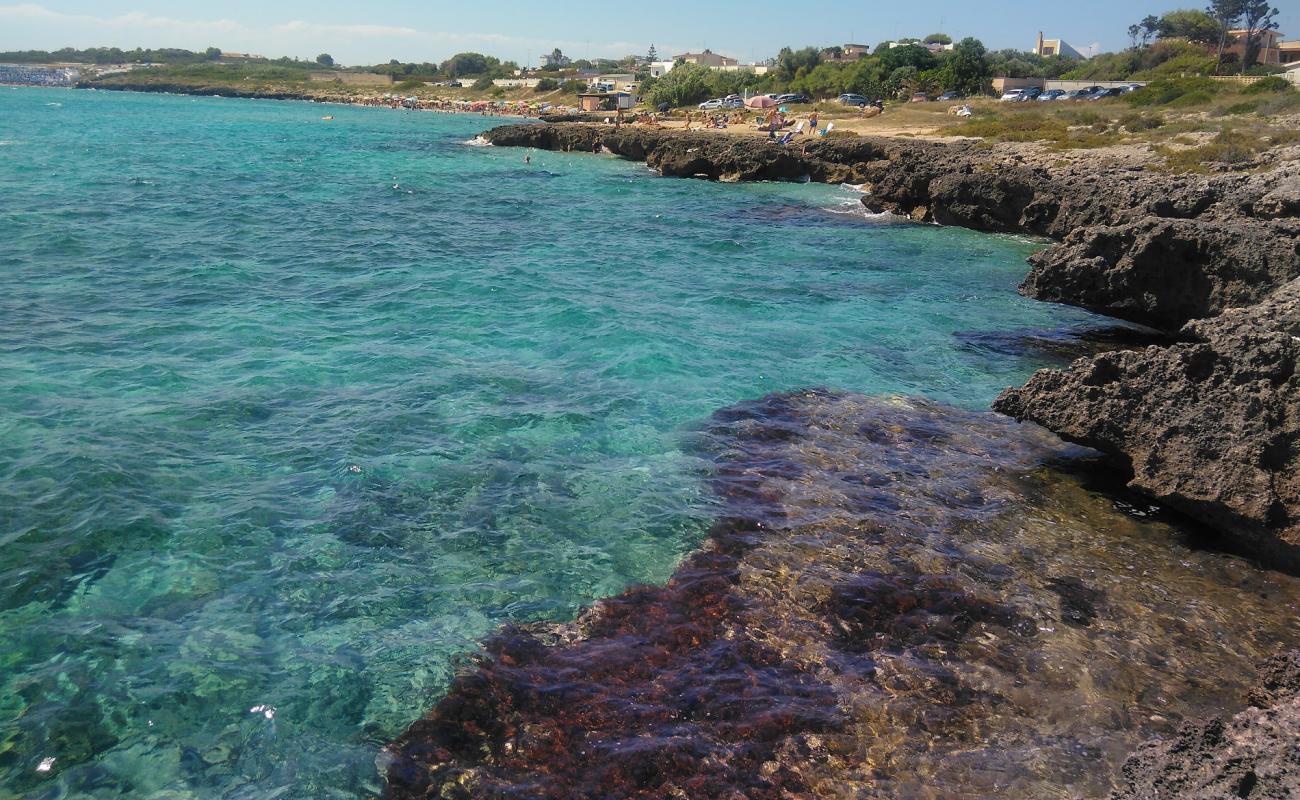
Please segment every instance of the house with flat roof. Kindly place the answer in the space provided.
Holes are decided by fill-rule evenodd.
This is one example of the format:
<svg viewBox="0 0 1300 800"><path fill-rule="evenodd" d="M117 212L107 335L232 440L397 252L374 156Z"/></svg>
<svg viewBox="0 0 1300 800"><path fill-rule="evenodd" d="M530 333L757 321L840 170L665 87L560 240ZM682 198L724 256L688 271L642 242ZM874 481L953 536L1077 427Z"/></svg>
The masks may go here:
<svg viewBox="0 0 1300 800"><path fill-rule="evenodd" d="M714 53L708 48L699 53L685 53L674 56L674 62L681 61L690 64L700 65L713 68L739 66L739 61L734 58Z"/></svg>
<svg viewBox="0 0 1300 800"><path fill-rule="evenodd" d="M1300 42L1283 42L1283 35L1279 31L1271 31L1255 32L1259 40L1259 49L1257 57L1257 63L1269 65L1280 65L1300 58L1300 48L1293 47ZM1233 53L1240 59L1244 56L1248 31L1244 29L1229 30L1231 44L1225 49L1225 53ZM1282 53L1282 44L1294 46L1289 50L1292 54L1289 59L1284 59Z"/></svg>
<svg viewBox="0 0 1300 800"><path fill-rule="evenodd" d="M1086 60L1086 56L1061 39L1045 39L1041 30L1038 34L1033 52L1040 56L1048 57L1053 56L1076 60Z"/></svg>

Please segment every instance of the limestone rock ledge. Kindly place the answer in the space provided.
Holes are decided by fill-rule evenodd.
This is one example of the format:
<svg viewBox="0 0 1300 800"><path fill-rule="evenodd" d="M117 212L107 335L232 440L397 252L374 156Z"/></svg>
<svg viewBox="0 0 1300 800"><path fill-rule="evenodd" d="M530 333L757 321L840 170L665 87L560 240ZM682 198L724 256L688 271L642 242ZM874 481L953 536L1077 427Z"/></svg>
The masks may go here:
<svg viewBox="0 0 1300 800"><path fill-rule="evenodd" d="M1008 389L993 403L996 411L1043 425L1065 438L1117 456L1132 469L1132 487L1217 529L1226 544L1290 571L1300 569L1300 362L1300 280L1294 280L1255 306L1231 309L1217 317L1191 322L1180 331L1187 340L1170 346L1111 352L1078 360L1065 370L1041 370L1024 387Z"/></svg>

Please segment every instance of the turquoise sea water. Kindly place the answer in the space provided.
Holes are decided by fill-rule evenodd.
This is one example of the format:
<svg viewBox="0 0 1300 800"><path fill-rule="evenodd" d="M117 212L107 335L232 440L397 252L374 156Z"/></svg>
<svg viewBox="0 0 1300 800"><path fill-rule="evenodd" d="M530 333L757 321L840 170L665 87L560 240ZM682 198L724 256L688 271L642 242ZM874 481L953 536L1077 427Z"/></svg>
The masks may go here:
<svg viewBox="0 0 1300 800"><path fill-rule="evenodd" d="M1027 356L969 345L1019 330L1089 325L1088 315L1016 296L1033 242L864 217L851 190L817 185L722 185L658 178L641 165L594 155L535 153L465 145L494 119L291 103L0 88L0 797L360 797L378 789L377 749L434 702L462 657L501 622L570 617L578 606L637 582L662 581L703 534L714 510L689 433L719 407L774 391L817 385L870 393L918 394L977 408L1042 364Z"/></svg>

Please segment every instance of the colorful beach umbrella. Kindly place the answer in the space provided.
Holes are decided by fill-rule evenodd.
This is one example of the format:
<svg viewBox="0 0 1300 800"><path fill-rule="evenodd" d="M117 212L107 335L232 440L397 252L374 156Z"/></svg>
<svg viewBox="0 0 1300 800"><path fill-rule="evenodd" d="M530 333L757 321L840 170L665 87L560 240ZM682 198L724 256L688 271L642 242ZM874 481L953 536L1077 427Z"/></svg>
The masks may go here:
<svg viewBox="0 0 1300 800"><path fill-rule="evenodd" d="M745 101L745 105L750 108L769 108L777 105L775 100L765 95L757 95Z"/></svg>

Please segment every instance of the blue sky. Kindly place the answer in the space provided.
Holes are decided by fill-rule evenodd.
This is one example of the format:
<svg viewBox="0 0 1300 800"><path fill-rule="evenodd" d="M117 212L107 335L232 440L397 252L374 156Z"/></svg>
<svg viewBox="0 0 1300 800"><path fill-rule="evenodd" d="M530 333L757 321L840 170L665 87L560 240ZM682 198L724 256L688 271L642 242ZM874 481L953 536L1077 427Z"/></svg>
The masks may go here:
<svg viewBox="0 0 1300 800"><path fill-rule="evenodd" d="M645 52L653 42L662 55L705 47L749 61L773 56L781 46L828 45L852 41L872 45L886 39L944 31L957 38L974 35L991 48L1030 48L1038 30L1065 40L1083 52L1092 44L1105 51L1125 47L1127 26L1148 13L1201 5L1197 2L1151 2L1148 6L1122 0L1095 0L1051 3L1014 0L985 5L959 0L935 2L829 2L825 0L658 0L645 4L511 0L370 0L362 3L331 0L225 0L219 3L190 0L89 0L10 3L0 0L0 50L101 46L207 48L306 57L327 51L343 64L374 63L389 60L439 61L462 50L475 50L530 64L557 45L573 57L612 57ZM1280 17L1283 32L1300 37L1294 13L1285 7Z"/></svg>

